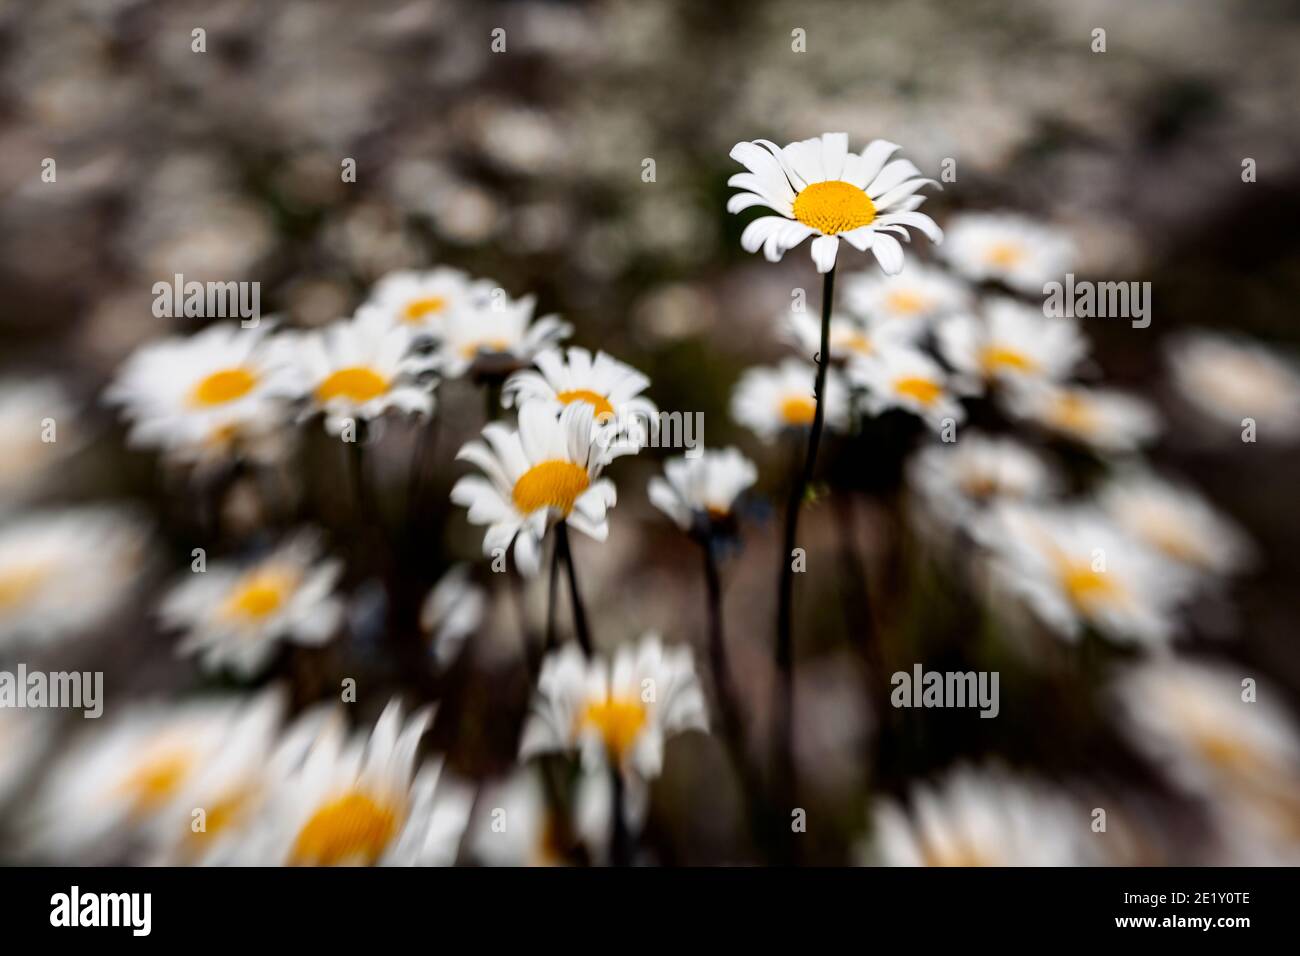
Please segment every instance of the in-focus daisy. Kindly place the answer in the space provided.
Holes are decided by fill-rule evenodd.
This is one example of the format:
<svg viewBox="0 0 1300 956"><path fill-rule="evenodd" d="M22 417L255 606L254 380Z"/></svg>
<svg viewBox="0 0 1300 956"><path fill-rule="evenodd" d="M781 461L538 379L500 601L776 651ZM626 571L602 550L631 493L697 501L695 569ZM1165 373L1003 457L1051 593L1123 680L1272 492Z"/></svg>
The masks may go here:
<svg viewBox="0 0 1300 956"><path fill-rule="evenodd" d="M885 272L894 275L903 267L903 251L894 234L908 240L908 227L920 230L935 243L942 242L943 234L930 217L915 211L925 199L916 192L934 181L923 177L911 161L888 159L900 146L880 139L870 142L860 154L849 153L847 133L827 133L819 137L790 144L782 148L767 140L738 143L729 154L749 171L731 176L727 185L744 190L728 199L727 210L733 214L754 206L764 206L778 214L757 218L744 229L740 244L751 254L762 248L768 261L778 261L786 251L815 236L811 249L818 273L827 273L835 266L841 238L860 251L871 250Z"/></svg>
<svg viewBox="0 0 1300 956"><path fill-rule="evenodd" d="M44 478L83 443L84 436L78 434L78 415L72 400L56 379L49 378L0 381L0 511L31 491L38 491ZM52 423L53 433L46 431L46 422Z"/></svg>
<svg viewBox="0 0 1300 956"><path fill-rule="evenodd" d="M12 641L50 642L85 631L118 608L137 583L147 559L148 533L140 518L128 512L108 506L82 506L23 516L0 527L0 646Z"/></svg>
<svg viewBox="0 0 1300 956"><path fill-rule="evenodd" d="M483 590L471 582L469 565L458 563L446 571L426 597L420 612L420 629L429 639L436 666L444 670L457 658L468 637L477 631L482 622L486 607L486 596Z"/></svg>
<svg viewBox="0 0 1300 956"><path fill-rule="evenodd" d="M648 494L650 502L667 515L684 531L707 534L712 530L732 523L734 506L737 498L757 481L757 468L737 448L730 447L723 450L704 450L696 457L679 456L667 460L664 465L664 477L654 476L649 481Z"/></svg>
<svg viewBox="0 0 1300 956"><path fill-rule="evenodd" d="M1088 345L1074 320L1065 318L1047 318L1037 309L1003 297L985 303L981 316L965 314L950 317L938 326L937 337L940 354L951 367L972 382L997 382L1035 380L1058 381L1066 377L1086 354Z"/></svg>
<svg viewBox="0 0 1300 956"><path fill-rule="evenodd" d="M440 760L429 760L417 769L417 748L432 716L426 707L403 722L400 705L394 700L385 709L371 733L358 732L349 738L338 724L329 724L311 745L300 766L277 786L258 832L246 840L249 864L329 866L339 865L451 865L469 818L472 797L465 787L443 774Z"/></svg>
<svg viewBox="0 0 1300 956"><path fill-rule="evenodd" d="M339 321L317 331L281 336L276 349L292 360L295 375L291 393L305 400L304 417L323 410L327 432L338 435L348 421L358 423L375 419L391 409L413 414L431 415L435 400L426 378L434 363L432 357L412 352L413 332L404 325L391 326L373 314Z"/></svg>
<svg viewBox="0 0 1300 956"><path fill-rule="evenodd" d="M967 286L941 269L913 261L907 263L900 273L893 276L867 272L847 276L844 285L844 307L851 313L876 323L886 323L912 330L914 335L923 332L932 321L970 308L971 295Z"/></svg>
<svg viewBox="0 0 1300 956"><path fill-rule="evenodd" d="M708 730L706 706L689 647L666 647L656 634L647 634L637 644L621 646L610 660L599 656L588 661L574 643L565 645L545 658L538 683L538 688L521 743L521 758L554 751L579 752L587 769L614 766L633 780L646 781L660 774L666 738L687 730Z"/></svg>
<svg viewBox="0 0 1300 956"><path fill-rule="evenodd" d="M1096 862L1088 811L1048 785L999 770L979 770L959 765L936 785L914 785L906 806L889 799L878 800L873 812L874 836L863 855L863 862L900 866L963 867L1006 866L1078 866Z"/></svg>
<svg viewBox="0 0 1300 956"><path fill-rule="evenodd" d="M1043 499L1054 490L1056 482L1050 469L1040 456L1015 440L964 430L956 442L938 442L921 449L908 465L908 484L924 504L926 514L937 518L945 526L962 526L999 502L1030 502Z"/></svg>
<svg viewBox="0 0 1300 956"><path fill-rule="evenodd" d="M856 357L866 357L891 344L905 344L915 341L915 336L924 330L919 325L907 326L900 323L882 323L836 314L831 317L828 337L829 357L832 361L846 362ZM784 331L786 338L791 341L808 360L814 361L820 349L820 318L809 312L792 312L788 313L788 323Z"/></svg>
<svg viewBox="0 0 1300 956"><path fill-rule="evenodd" d="M884 349L869 357L855 360L848 366L848 375L854 385L865 390L862 401L869 415L878 415L891 408L898 408L919 416L933 429L942 430L950 424L960 424L965 418L965 411L953 388L955 384L945 370L925 353L910 347L898 346Z"/></svg>
<svg viewBox="0 0 1300 956"><path fill-rule="evenodd" d="M1243 419L1251 417L1257 424L1261 440L1270 437L1292 439L1300 435L1300 370L1294 362L1254 342L1208 333L1198 332L1177 337L1169 344L1168 355L1174 381L1181 395L1203 414L1234 428L1241 428Z"/></svg>
<svg viewBox="0 0 1300 956"><path fill-rule="evenodd" d="M557 417L565 406L575 402L585 402L593 406L598 424L625 431L639 445L649 432L651 420L657 415L656 405L640 395L649 385L649 379L640 372L600 351L593 357L588 350L574 347L564 352L558 349L548 349L537 354L533 360L538 370L522 370L512 374L503 387L503 400L506 405L540 402L549 407Z"/></svg>
<svg viewBox="0 0 1300 956"><path fill-rule="evenodd" d="M813 394L816 370L810 363L794 358L786 358L777 367L758 367L747 370L736 385L731 398L731 416L739 423L751 429L765 441L770 441L787 429L805 429L813 425L817 404ZM842 430L848 426L848 395L841 376L833 369L828 369L824 402L824 423L827 428Z"/></svg>
<svg viewBox="0 0 1300 956"><path fill-rule="evenodd" d="M532 294L516 300L503 296L493 296L489 303L476 308L459 310L448 314L442 324L436 360L437 366L444 377L453 378L480 371L502 374L514 371L531 363L539 353L568 337L573 327L552 314L533 321L536 300Z"/></svg>
<svg viewBox="0 0 1300 956"><path fill-rule="evenodd" d="M451 501L469 509L468 518L473 525L489 525L484 538L484 554L490 556L499 548L508 551L513 543L515 560L522 573L532 576L539 568L541 540L549 526L560 520L601 542L608 536L607 509L616 503L615 486L599 476L608 459L600 442L592 405L579 401L565 406L558 419L548 404L531 402L520 408L517 431L494 421L482 430L483 441L470 441L456 455L476 465L484 474L461 477L451 491Z"/></svg>
<svg viewBox="0 0 1300 956"><path fill-rule="evenodd" d="M201 573L191 574L167 595L160 606L160 615L166 627L186 632L177 649L180 653L197 655L204 669L215 672L227 668L244 678L255 677L268 666L281 641L307 645L321 645L336 632L343 616L343 604L333 592L343 569L341 561L322 558L318 535L304 531L291 536L271 553L249 564L215 563Z"/></svg>
<svg viewBox="0 0 1300 956"><path fill-rule="evenodd" d="M1187 487L1168 482L1149 474L1133 473L1111 482L1102 489L1098 501L1117 523L1144 543L1173 561L1197 571L1219 574L1229 574L1248 567L1254 558L1254 549L1248 537L1235 523L1218 512L1199 494Z"/></svg>
<svg viewBox="0 0 1300 956"><path fill-rule="evenodd" d="M252 328L243 328L237 323L216 323L191 336L170 338L142 346L126 361L105 393L105 401L120 406L131 425L128 440L133 446L159 449L178 462L195 463L242 453L261 458L275 452L287 415L284 398L293 380L293 371L268 335L274 324L267 320Z"/></svg>
<svg viewBox="0 0 1300 956"><path fill-rule="evenodd" d="M419 333L438 334L446 316L457 310L474 310L487 307L498 284L488 279L475 279L459 270L443 266L425 271L405 270L387 274L375 285L366 301L358 310L358 315L376 315L389 325L404 325Z"/></svg>
<svg viewBox="0 0 1300 956"><path fill-rule="evenodd" d="M956 271L972 281L998 281L1014 290L1028 294L1041 293L1045 283L1062 278L1072 265L1075 253L1072 241L1061 232L1022 216L1010 213L968 213L953 217L949 226L947 240L938 253Z"/></svg>
<svg viewBox="0 0 1300 956"><path fill-rule="evenodd" d="M1075 640L1088 626L1113 639L1151 646L1166 643L1177 634L1176 606L1188 593L1189 578L1124 532L1099 511L1089 508L1032 508L1020 505L1001 505L992 520L980 526L980 533L995 555L993 571L1003 589L1020 596L1046 626L1065 639Z"/></svg>
<svg viewBox="0 0 1300 956"><path fill-rule="evenodd" d="M1009 390L1001 394L1002 405L1012 416L1030 421L1059 435L1103 453L1130 453L1153 440L1159 432L1160 424L1156 411L1144 400L1117 390L1032 382Z"/></svg>

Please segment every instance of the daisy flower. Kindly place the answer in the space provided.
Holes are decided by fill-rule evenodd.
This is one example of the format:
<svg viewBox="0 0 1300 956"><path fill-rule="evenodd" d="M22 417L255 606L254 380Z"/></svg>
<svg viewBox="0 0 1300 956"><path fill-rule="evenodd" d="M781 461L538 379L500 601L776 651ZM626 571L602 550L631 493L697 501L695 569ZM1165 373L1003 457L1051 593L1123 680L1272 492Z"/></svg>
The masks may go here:
<svg viewBox="0 0 1300 956"><path fill-rule="evenodd" d="M104 394L105 402L119 406L131 425L127 440L134 447L161 449L169 458L187 464L224 458L237 453L262 458L276 451L276 440L286 421L285 395L293 377L291 369L268 335L274 323L266 320L254 328L243 328L237 323L217 323L189 337L174 337L140 347L124 364Z"/></svg>
<svg viewBox="0 0 1300 956"><path fill-rule="evenodd" d="M358 315L376 316L389 325L404 325L418 333L437 334L447 315L459 310L475 310L488 307L494 290L499 287L493 280L472 278L462 271L447 267L438 267L425 271L404 270L387 274L376 284L367 300L358 310Z"/></svg>
<svg viewBox="0 0 1300 956"><path fill-rule="evenodd" d="M781 148L766 140L738 143L729 155L749 171L731 176L727 185L744 190L730 197L726 208L733 214L754 206L764 206L778 214L763 216L748 224L741 236L742 247L751 254L762 248L767 259L774 262L805 239L815 236L810 250L818 273L828 273L835 265L841 238L860 251L871 250L885 273L897 274L904 262L902 248L895 234L909 240L908 227L918 229L935 243L942 242L943 234L930 217L915 211L924 200L916 191L936 181L924 178L911 161L888 159L900 146L881 139L870 142L860 154L849 153L847 133L830 133Z"/></svg>
<svg viewBox="0 0 1300 956"><path fill-rule="evenodd" d="M116 610L136 585L146 561L148 534L141 520L129 512L106 506L82 506L23 516L0 527L0 646L16 641L51 642L83 632Z"/></svg>
<svg viewBox="0 0 1300 956"><path fill-rule="evenodd" d="M832 315L829 327L829 356L832 361L845 362L855 357L866 357L891 344L909 344L922 330L918 327L892 323L872 322L843 315ZM790 311L783 336L795 345L808 360L813 361L820 350L820 318L808 312Z"/></svg>
<svg viewBox="0 0 1300 956"><path fill-rule="evenodd" d="M688 730L708 730L706 706L689 647L665 647L657 634L646 634L637 644L620 646L611 660L599 657L588 660L575 645L567 643L544 660L529 720L525 725L520 749L521 759L548 752L579 752L584 766L590 770L612 765L632 780L647 781L660 775L666 738Z"/></svg>
<svg viewBox="0 0 1300 956"><path fill-rule="evenodd" d="M1047 497L1056 487L1055 477L1040 456L1014 440L967 431L955 442L936 442L920 450L910 462L907 471L908 484L925 506L927 513L937 517L944 526L964 526L998 502L1033 502Z"/></svg>
<svg viewBox="0 0 1300 956"><path fill-rule="evenodd" d="M432 357L412 354L413 332L406 325L390 326L373 313L335 322L321 330L282 336L277 349L294 362L293 396L307 399L302 418L323 410L327 432L337 436L348 422L371 421L391 409L427 416L433 412L434 398L430 386L422 380L434 365Z"/></svg>
<svg viewBox="0 0 1300 956"><path fill-rule="evenodd" d="M436 666L444 671L458 656L467 638L478 630L485 614L486 596L483 590L471 582L469 565L458 563L446 571L426 597L420 612L420 629L429 639Z"/></svg>
<svg viewBox="0 0 1300 956"><path fill-rule="evenodd" d="M1075 253L1072 241L1061 232L1019 215L1008 213L968 213L953 217L949 227L947 241L939 250L939 255L958 273L973 281L998 281L1016 291L1029 294L1042 292L1045 283L1060 279L1071 268Z"/></svg>
<svg viewBox="0 0 1300 956"><path fill-rule="evenodd" d="M306 531L297 533L260 560L243 564L217 563L179 583L163 600L159 613L165 627L186 632L178 648L179 653L197 655L205 671L219 671L226 667L244 679L257 676L269 665L281 641L313 646L324 643L336 632L343 617L343 604L333 592L344 567L339 560L322 560L318 535Z"/></svg>
<svg viewBox="0 0 1300 956"><path fill-rule="evenodd" d="M1010 592L1019 596L1052 631L1069 640L1077 640L1088 626L1113 639L1149 646L1164 645L1177 634L1176 606L1188 593L1189 578L1174 572L1169 563L1129 537L1099 511L1089 508L1032 508L1021 505L1002 505L979 532L995 555L993 570L996 579Z"/></svg>
<svg viewBox="0 0 1300 956"><path fill-rule="evenodd" d="M471 825L471 844L476 860L488 866L560 866L570 862L572 848L566 846L565 831L570 821L559 819L548 798L537 768L526 764L517 768L510 777L486 790L479 801L480 812ZM612 792L605 774L582 773L576 786L571 833L567 837L581 843L589 861L598 864L606 858L612 823Z"/></svg>
<svg viewBox="0 0 1300 956"><path fill-rule="evenodd" d="M742 375L733 392L731 400L731 415L739 423L749 428L766 441L771 441L786 429L811 427L814 421L817 405L813 392L816 369L810 364L797 358L787 358L776 367L751 368ZM844 430L849 423L847 391L840 375L833 369L828 369L824 397L824 423L827 428Z"/></svg>
<svg viewBox="0 0 1300 956"><path fill-rule="evenodd" d="M571 335L572 326L552 314L533 321L536 297L529 295L516 300L502 296L478 307L448 313L442 325L435 361L444 378L458 378L472 371L502 373L516 370L531 363L539 353Z"/></svg>
<svg viewBox="0 0 1300 956"><path fill-rule="evenodd" d="M77 430L77 410L62 386L53 377L0 381L0 509L4 509L28 492L41 490L42 480L82 445ZM47 418L54 423L54 441L42 440Z"/></svg>
<svg viewBox="0 0 1300 956"><path fill-rule="evenodd" d="M1159 432L1160 422L1156 412L1146 401L1117 390L1036 382L1017 386L1002 393L1001 400L1006 411L1014 417L1031 421L1043 428L1102 453L1124 453L1134 451L1153 440Z"/></svg>
<svg viewBox="0 0 1300 956"><path fill-rule="evenodd" d="M425 707L403 722L400 705L394 700L385 709L370 735L360 732L349 738L339 724L330 724L312 743L300 765L277 786L259 831L247 839L248 862L263 865L368 865L452 865L469 818L471 798L464 786L445 778L439 759L416 766L418 745L432 718L431 710Z"/></svg>
<svg viewBox="0 0 1300 956"><path fill-rule="evenodd" d="M1201 413L1228 426L1240 428L1244 418L1256 420L1262 433L1290 440L1300 436L1300 372L1294 362L1248 340L1196 331L1174 338L1168 348L1168 359L1172 369L1173 380L1181 395Z"/></svg>
<svg viewBox="0 0 1300 956"><path fill-rule="evenodd" d="M1230 574L1248 568L1256 557L1250 540L1236 524L1216 511L1204 498L1189 488L1168 482L1149 474L1134 473L1110 482L1100 493L1099 504L1119 524L1148 546L1170 559L1195 571L1217 574Z"/></svg>
<svg viewBox="0 0 1300 956"><path fill-rule="evenodd" d="M922 332L935 320L968 309L972 296L967 286L941 269L911 261L899 274L891 276L868 272L849 275L844 284L844 306L850 313L873 321L912 330L914 336Z"/></svg>
<svg viewBox="0 0 1300 956"><path fill-rule="evenodd" d="M664 463L664 477L654 476L649 480L648 497L652 504L667 515L684 531L691 532L729 524L733 519L733 509L737 498L757 481L757 470L754 464L733 446L720 451L706 449L696 458L683 456L671 458Z"/></svg>
<svg viewBox="0 0 1300 956"><path fill-rule="evenodd" d="M470 523L489 526L484 538L484 555L491 556L496 549L510 550L513 541L515 562L523 574L532 575L539 569L541 541L548 527L559 520L601 542L608 536L607 509L617 501L613 483L598 476L608 460L599 442L593 406L583 401L566 405L558 419L548 404L531 402L520 408L517 431L494 421L483 428L483 441L472 441L463 446L456 456L477 466L484 474L461 477L451 491L452 502L467 508Z"/></svg>
<svg viewBox="0 0 1300 956"><path fill-rule="evenodd" d="M921 417L931 428L940 431L950 423L959 424L965 419L965 411L953 388L954 384L941 366L922 351L908 347L898 346L881 350L871 357L853 360L848 367L848 375L854 385L865 390L862 401L867 412L874 416L892 408L898 408Z"/></svg>
<svg viewBox="0 0 1300 956"><path fill-rule="evenodd" d="M867 861L896 866L959 867L1011 866L1079 866L1095 862L1089 814L1065 795L1041 783L999 770L981 770L959 765L936 785L914 785L909 796L910 807L890 799L878 799L873 811L875 836L863 855Z"/></svg>
<svg viewBox="0 0 1300 956"><path fill-rule="evenodd" d="M937 326L937 339L940 354L949 365L972 383L1041 380L1057 381L1066 377L1087 352L1088 345L1074 320L1063 318L1047 318L1037 309L1003 297L987 302L980 317L968 314L952 316Z"/></svg>

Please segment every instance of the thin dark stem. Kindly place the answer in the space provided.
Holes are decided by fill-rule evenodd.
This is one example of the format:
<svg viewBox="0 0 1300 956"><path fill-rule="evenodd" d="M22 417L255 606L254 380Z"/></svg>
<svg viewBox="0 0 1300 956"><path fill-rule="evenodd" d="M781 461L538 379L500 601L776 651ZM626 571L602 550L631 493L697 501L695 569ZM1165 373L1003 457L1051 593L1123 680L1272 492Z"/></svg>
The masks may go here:
<svg viewBox="0 0 1300 956"><path fill-rule="evenodd" d="M632 861L632 840L625 813L625 792L626 788L621 769L616 762L610 762L610 769L613 796L611 846L611 863L615 866L628 866Z"/></svg>
<svg viewBox="0 0 1300 956"><path fill-rule="evenodd" d="M567 568L575 633L576 638L585 655L591 658L593 649L585 611L580 594L575 567L571 552L566 521L560 521L555 525L556 547Z"/></svg>
<svg viewBox="0 0 1300 956"><path fill-rule="evenodd" d="M407 504L408 518L413 520L419 509L426 461L436 444L440 418L436 409L428 420L418 425L408 473Z"/></svg>
<svg viewBox="0 0 1300 956"><path fill-rule="evenodd" d="M354 518L358 527L364 527L370 518L365 477L363 438L359 431L352 440L344 442L347 460L349 487L354 509Z"/></svg>
<svg viewBox="0 0 1300 956"><path fill-rule="evenodd" d="M502 382L499 377L494 376L486 380L484 385L485 401L485 422L491 422L495 420L501 408L501 396Z"/></svg>
<svg viewBox="0 0 1300 956"><path fill-rule="evenodd" d="M553 543L548 585L548 598L546 626L544 644L544 653L550 653L556 647L556 639L558 604L558 593L561 557L557 537Z"/></svg>

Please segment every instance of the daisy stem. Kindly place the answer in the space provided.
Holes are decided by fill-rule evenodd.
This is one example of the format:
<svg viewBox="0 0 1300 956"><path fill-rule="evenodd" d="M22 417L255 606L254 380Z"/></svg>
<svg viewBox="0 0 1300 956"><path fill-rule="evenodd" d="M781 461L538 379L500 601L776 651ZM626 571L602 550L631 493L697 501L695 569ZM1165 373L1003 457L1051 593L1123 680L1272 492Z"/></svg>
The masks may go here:
<svg viewBox="0 0 1300 956"><path fill-rule="evenodd" d="M632 861L631 835L627 822L625 811L625 784L622 771L617 762L610 762L613 809L612 807L611 864L615 866L629 866Z"/></svg>
<svg viewBox="0 0 1300 956"><path fill-rule="evenodd" d="M560 554L557 540L553 543L548 585L548 597L546 627L544 643L544 652L548 653L554 649L556 644L556 619L558 600L558 589L560 569Z"/></svg>
<svg viewBox="0 0 1300 956"><path fill-rule="evenodd" d="M424 475L426 461L432 448L436 446L437 437L440 420L438 405L427 421L419 423L412 454L408 479L407 501L408 515L413 518L420 504L420 493Z"/></svg>
<svg viewBox="0 0 1300 956"><path fill-rule="evenodd" d="M560 557L565 563L568 573L572 611L576 638L585 655L591 658L593 650L584 607L581 598L568 536L567 522L561 521L555 525L556 542L555 546Z"/></svg>

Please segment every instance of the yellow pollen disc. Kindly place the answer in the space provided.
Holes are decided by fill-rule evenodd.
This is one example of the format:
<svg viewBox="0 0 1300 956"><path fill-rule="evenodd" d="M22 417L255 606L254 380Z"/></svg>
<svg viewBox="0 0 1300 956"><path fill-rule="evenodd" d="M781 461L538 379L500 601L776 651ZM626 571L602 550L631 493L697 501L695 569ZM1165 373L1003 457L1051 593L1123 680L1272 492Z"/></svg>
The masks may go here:
<svg viewBox="0 0 1300 956"><path fill-rule="evenodd" d="M816 404L812 398L804 395L791 395L782 399L779 408L780 419L787 425L794 426L808 426L812 424L815 418Z"/></svg>
<svg viewBox="0 0 1300 956"><path fill-rule="evenodd" d="M259 571L247 576L238 586L227 602L226 607L228 615L254 620L263 619L279 609L295 583L292 575L276 571Z"/></svg>
<svg viewBox="0 0 1300 956"><path fill-rule="evenodd" d="M389 383L386 378L370 368L362 366L355 366L335 371L316 387L316 396L319 401L324 402L337 398L344 398L355 403L363 403L374 399L388 392Z"/></svg>
<svg viewBox="0 0 1300 956"><path fill-rule="evenodd" d="M147 761L135 769L124 782L122 788L132 799L134 809L138 814L154 810L164 805L178 790L190 770L192 759L184 753L169 752Z"/></svg>
<svg viewBox="0 0 1300 956"><path fill-rule="evenodd" d="M416 323L420 322L430 315L442 312L447 307L447 300L440 296L429 296L410 301L403 309L403 319L408 322Z"/></svg>
<svg viewBox="0 0 1300 956"><path fill-rule="evenodd" d="M497 339L477 340L466 344L461 347L461 353L464 358L473 359L481 352L492 353L500 353L509 351L511 345L509 341L499 338Z"/></svg>
<svg viewBox="0 0 1300 956"><path fill-rule="evenodd" d="M586 402L594 406L597 420L602 421L614 416L615 411L608 399L593 391L581 389L558 392L556 396L561 403L567 405L576 401Z"/></svg>
<svg viewBox="0 0 1300 956"><path fill-rule="evenodd" d="M19 566L0 571L0 610L17 607L32 597L39 589L48 576L47 568L35 566Z"/></svg>
<svg viewBox="0 0 1300 956"><path fill-rule="evenodd" d="M992 345L983 349L980 355L980 364L986 374L995 374L1000 371L1010 371L1030 373L1035 372L1038 368L1038 363L1021 352L1001 346Z"/></svg>
<svg viewBox="0 0 1300 956"><path fill-rule="evenodd" d="M603 700L596 700L588 703L578 717L578 729L594 728L600 735L611 757L619 760L628 753L645 724L648 716L645 705L635 698L621 697L610 697Z"/></svg>
<svg viewBox="0 0 1300 956"><path fill-rule="evenodd" d="M214 406L223 404L239 399L251 391L257 384L257 378L250 372L242 368L235 368L215 372L202 379L193 389L190 395L190 403L197 406Z"/></svg>
<svg viewBox="0 0 1300 956"><path fill-rule="evenodd" d="M894 382L894 389L898 395L913 399L928 407L943 395L943 386L935 381L922 377L915 376L900 378Z"/></svg>
<svg viewBox="0 0 1300 956"><path fill-rule="evenodd" d="M916 315L926 310L930 305L929 299L911 290L900 289L890 292L885 302L891 311L906 315Z"/></svg>
<svg viewBox="0 0 1300 956"><path fill-rule="evenodd" d="M374 865L381 857L398 830L399 812L392 807L376 801L366 794L354 791L320 806L299 832L290 856L290 863L294 865L330 866L348 864Z"/></svg>
<svg viewBox="0 0 1300 956"><path fill-rule="evenodd" d="M1025 256L1024 248L1017 244L1008 242L994 244L987 249L984 257L987 264L1002 268L1009 268L1013 267L1023 260Z"/></svg>
<svg viewBox="0 0 1300 956"><path fill-rule="evenodd" d="M1118 585L1108 573L1095 571L1088 562L1073 562L1065 561L1060 570L1061 584L1071 602L1077 608L1085 612L1117 596L1118 592Z"/></svg>
<svg viewBox="0 0 1300 956"><path fill-rule="evenodd" d="M868 225L874 220L876 211L873 202L864 190L844 181L830 180L809 185L796 196L793 205L794 216L800 222L826 235L834 235Z"/></svg>
<svg viewBox="0 0 1300 956"><path fill-rule="evenodd" d="M586 469L572 462L554 460L543 462L533 466L516 481L512 494L514 503L521 512L528 514L543 508L554 508L566 516L572 511L575 500L589 487L590 481Z"/></svg>

